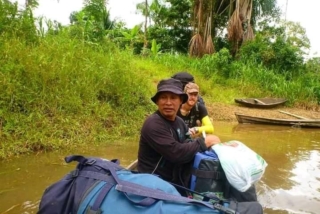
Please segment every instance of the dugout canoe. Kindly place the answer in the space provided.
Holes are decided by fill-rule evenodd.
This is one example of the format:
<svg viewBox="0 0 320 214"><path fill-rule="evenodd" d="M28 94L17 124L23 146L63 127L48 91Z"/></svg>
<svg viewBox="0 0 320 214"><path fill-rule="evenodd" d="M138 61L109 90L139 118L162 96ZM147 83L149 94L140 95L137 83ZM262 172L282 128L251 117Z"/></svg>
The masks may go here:
<svg viewBox="0 0 320 214"><path fill-rule="evenodd" d="M288 101L286 100L288 99L280 98L236 98L233 100L237 103L247 107L256 108L272 108L283 104Z"/></svg>
<svg viewBox="0 0 320 214"><path fill-rule="evenodd" d="M291 126L295 127L308 128L320 128L320 119L278 119L274 118L258 117L247 115L246 115L239 113L235 113L235 115L239 123L259 124L274 125Z"/></svg>

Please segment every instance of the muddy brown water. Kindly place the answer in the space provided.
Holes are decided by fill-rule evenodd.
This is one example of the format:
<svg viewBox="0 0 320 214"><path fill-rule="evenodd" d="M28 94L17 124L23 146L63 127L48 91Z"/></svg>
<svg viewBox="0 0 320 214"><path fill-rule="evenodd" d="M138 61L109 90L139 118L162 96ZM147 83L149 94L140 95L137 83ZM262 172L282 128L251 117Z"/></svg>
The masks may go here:
<svg viewBox="0 0 320 214"><path fill-rule="evenodd" d="M259 154L267 161L268 166L262 179L257 183L258 199L263 206L265 214L310 213L315 214L320 212L320 129L305 129L277 126L256 125L219 122L215 122L215 133L220 136L223 141L234 140L238 140L242 142ZM64 151L48 153L36 154L28 156L22 156L9 161L0 163L0 214L8 213L36 213L38 208L40 197L47 186L58 180L74 168L75 164L70 164L66 165L63 160L65 156L72 154L81 154L91 156L96 156L109 159L118 158L123 166L127 166L132 161L136 159L138 147L138 138L116 144L101 146L92 145L88 144L87 148L80 148L76 151Z"/></svg>

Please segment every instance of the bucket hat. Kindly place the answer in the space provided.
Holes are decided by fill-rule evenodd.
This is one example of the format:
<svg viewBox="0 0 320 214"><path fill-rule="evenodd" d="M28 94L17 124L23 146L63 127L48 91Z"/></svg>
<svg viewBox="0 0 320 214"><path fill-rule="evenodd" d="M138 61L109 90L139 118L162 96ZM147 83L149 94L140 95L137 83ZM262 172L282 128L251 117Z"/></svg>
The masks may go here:
<svg viewBox="0 0 320 214"><path fill-rule="evenodd" d="M183 101L181 102L184 103L188 100L188 95L182 91L182 83L178 80L171 78L169 79L165 79L160 81L157 86L157 90L156 94L150 99L155 103L156 103L158 97L161 92L171 92L173 93L181 96Z"/></svg>

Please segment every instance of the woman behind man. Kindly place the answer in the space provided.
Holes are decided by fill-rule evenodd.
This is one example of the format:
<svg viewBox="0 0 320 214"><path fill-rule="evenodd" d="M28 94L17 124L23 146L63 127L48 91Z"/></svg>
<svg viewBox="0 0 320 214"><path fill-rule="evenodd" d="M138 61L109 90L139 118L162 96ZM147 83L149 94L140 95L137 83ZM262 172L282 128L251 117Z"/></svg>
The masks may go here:
<svg viewBox="0 0 320 214"><path fill-rule="evenodd" d="M188 95L188 99L186 103L182 104L177 114L177 115L183 119L189 128L189 132L193 137L198 135L202 133L203 131L208 134L212 134L214 132L214 128L212 124L208 115L208 112L206 108L203 104L198 102L199 91L199 87L197 84L189 82L189 83L185 85L184 92Z"/></svg>

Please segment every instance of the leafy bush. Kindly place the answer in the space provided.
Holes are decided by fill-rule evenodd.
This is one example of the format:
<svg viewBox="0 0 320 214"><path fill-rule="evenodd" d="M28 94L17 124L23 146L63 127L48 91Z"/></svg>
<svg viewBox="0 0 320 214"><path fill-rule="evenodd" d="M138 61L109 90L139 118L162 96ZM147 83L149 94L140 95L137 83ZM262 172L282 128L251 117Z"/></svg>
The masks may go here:
<svg viewBox="0 0 320 214"><path fill-rule="evenodd" d="M264 65L269 69L272 69L281 74L284 74L290 77L297 75L301 68L303 64L303 57L298 54L296 47L292 46L285 42L283 38L279 37L274 40L276 41L270 41L269 38L265 38L262 34L257 34L255 40L244 43L240 50L239 58L245 62L251 62Z"/></svg>
<svg viewBox="0 0 320 214"><path fill-rule="evenodd" d="M230 74L231 70L232 61L232 57L229 52L225 47L218 52L214 54L210 55L206 55L199 60L199 65L197 69L203 73L206 78L210 78L213 75L218 74L224 77L224 78L228 78Z"/></svg>

